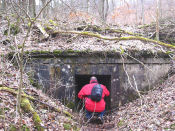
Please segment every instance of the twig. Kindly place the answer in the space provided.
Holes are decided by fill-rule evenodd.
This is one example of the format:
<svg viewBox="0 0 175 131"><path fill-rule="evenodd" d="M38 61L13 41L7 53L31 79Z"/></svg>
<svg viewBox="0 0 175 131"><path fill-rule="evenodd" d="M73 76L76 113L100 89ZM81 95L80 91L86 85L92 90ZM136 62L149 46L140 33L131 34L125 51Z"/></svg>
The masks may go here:
<svg viewBox="0 0 175 131"><path fill-rule="evenodd" d="M133 88L133 85L131 83L130 78L126 70L124 63L124 59L122 55L121 56L123 63L122 62L124 71L126 73L128 81L131 87Z"/></svg>
<svg viewBox="0 0 175 131"><path fill-rule="evenodd" d="M26 11L26 9L25 11L22 7L21 9L21 5L20 7L14 0L13 2L10 3L13 3L21 10L22 10L29 19L29 21L31 21L31 17L29 15ZM14 4L12 4L12 5L13 5Z"/></svg>
<svg viewBox="0 0 175 131"><path fill-rule="evenodd" d="M134 74L133 76L134 84L135 84L135 88L139 96L141 101L141 107L142 105L142 100L141 97L142 98L139 90L138 89L137 85Z"/></svg>

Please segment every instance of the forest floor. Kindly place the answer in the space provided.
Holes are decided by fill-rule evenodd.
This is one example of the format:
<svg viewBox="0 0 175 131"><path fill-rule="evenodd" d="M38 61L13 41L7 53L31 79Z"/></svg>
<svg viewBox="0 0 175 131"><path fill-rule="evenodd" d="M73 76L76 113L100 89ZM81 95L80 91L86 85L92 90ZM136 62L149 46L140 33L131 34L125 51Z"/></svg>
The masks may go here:
<svg viewBox="0 0 175 131"><path fill-rule="evenodd" d="M83 117L81 113L75 113L70 109L63 105L60 101L48 96L41 91L34 88L31 84L27 74L25 72L24 77L24 92L32 96L39 101L30 101L31 105L40 117L41 121L41 126L46 130L53 131L72 130L93 131L109 130L130 131L141 130L152 131L175 130L175 75L170 76L164 81L160 84L156 86L146 94L140 96L142 97L132 102L126 104L118 109L106 114L104 120L104 124L87 123L83 121ZM114 40L111 45L108 41L104 41L94 38L85 37L81 37L78 35L71 36L71 42L67 41L69 35L65 37L59 35L56 37L52 38L46 42L35 42L36 34L31 34L29 39L26 43L25 48L28 50L36 50L36 49L53 51L55 49L66 50L64 49L83 50L98 50L102 51L107 49L111 50L116 49L129 49L138 50L165 51L162 47L153 45L153 43L137 41L118 42L118 45ZM19 85L20 75L19 69L16 68L12 63L15 57L10 62L7 54L12 51L19 52L21 49L22 37L25 37L25 32L14 37L10 44L10 42L7 37L4 37L4 33L0 32L0 36L3 40L0 40L0 55L0 89L3 87L8 87L16 91L17 91ZM12 94L9 92L0 90L0 130L10 130L14 129L18 130L19 124L19 116L16 108L17 102L16 95ZM32 117L32 112L25 112L23 109L22 114L22 122L24 130L36 130L35 123ZM2 21L0 24L0 30L6 27L7 22L5 26ZM67 116L64 111L71 113L74 117ZM50 107L60 108L60 112L54 110ZM63 39L57 39L61 36Z"/></svg>
<svg viewBox="0 0 175 131"><path fill-rule="evenodd" d="M120 107L119 110L114 111L105 115L105 121L103 125L101 124L87 123L83 121L81 114L74 113L69 109L63 105L59 101L48 96L42 93L42 91L36 89L31 86L29 81L27 75L24 75L24 83L26 88L23 90L29 95L33 96L42 102L47 103L53 106L72 113L76 117L72 118L66 116L62 113L54 111L48 107L37 102L31 102L32 105L41 118L42 124L43 127L48 130L59 130L57 131L66 130L76 130L91 131L96 130L94 131L107 130L119 130L123 131L136 130L175 130L175 75L169 76L167 80L156 86L155 86L154 90L150 90L147 95L143 95L138 99L125 105ZM19 118L16 111L16 97L10 93L5 91L0 91L0 130L12 128L18 128ZM13 89L17 90L19 78L19 71L10 63L4 58L1 62L0 73L1 73L0 80L0 88L3 86L9 87ZM35 129L34 120L33 122L31 113L27 113L23 111L23 118L22 123L24 128L28 127L28 129L33 130Z"/></svg>
<svg viewBox="0 0 175 131"><path fill-rule="evenodd" d="M80 118L82 118L81 114L74 113L68 108L61 104L61 102L46 95L42 93L43 92L32 87L29 80L27 75L25 73L24 78L24 84L26 88L23 90L28 94L33 96L42 102L47 103L55 107L68 111L76 117L73 119L66 116L62 113L53 111L53 110L37 102L31 102L31 103L35 110L39 115L41 119L43 127L48 130L59 130L57 131L66 130L81 130L85 131L118 130L124 131L135 130L175 130L175 75L171 76L165 81L161 84L156 86L154 90L149 91L147 95L144 95L140 98L123 106L120 107L119 110L114 111L111 113L106 114L104 120L105 120L104 124L98 124L82 122ZM13 128L18 128L19 118L16 111L16 97L10 93L5 91L0 91L0 130L3 130ZM0 86L5 86L17 90L19 81L19 71L6 59L1 59L0 74L1 74L0 79ZM22 122L24 126L22 127L26 128L27 127L30 131L35 129L34 121L33 121L31 113L27 113L23 111L23 118Z"/></svg>

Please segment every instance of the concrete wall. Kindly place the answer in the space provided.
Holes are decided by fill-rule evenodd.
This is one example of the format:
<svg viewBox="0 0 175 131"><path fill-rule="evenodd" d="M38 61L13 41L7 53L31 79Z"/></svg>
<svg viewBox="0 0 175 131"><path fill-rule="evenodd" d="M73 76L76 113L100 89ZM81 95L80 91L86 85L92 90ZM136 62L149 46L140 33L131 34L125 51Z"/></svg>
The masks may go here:
<svg viewBox="0 0 175 131"><path fill-rule="evenodd" d="M26 71L34 72L34 76L43 87L44 88L53 88L52 93L54 93L56 98L62 99L66 98L66 100L74 102L76 97L75 87L75 75L111 75L111 94L110 98L111 103L111 107L114 108L131 100L136 98L137 93L136 90L136 86L140 90L147 90L160 80L161 77L167 74L170 68L170 63L169 58L139 58L138 60L142 62L142 64L136 60L125 58L124 59L114 56L96 56L90 55L92 56L74 56L50 58L33 58L27 63Z"/></svg>

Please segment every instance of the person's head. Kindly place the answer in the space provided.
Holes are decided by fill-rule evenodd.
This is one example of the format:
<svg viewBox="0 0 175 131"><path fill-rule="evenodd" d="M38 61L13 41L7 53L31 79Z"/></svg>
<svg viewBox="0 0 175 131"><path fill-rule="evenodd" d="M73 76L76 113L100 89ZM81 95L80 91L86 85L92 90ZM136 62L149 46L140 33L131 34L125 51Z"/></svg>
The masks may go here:
<svg viewBox="0 0 175 131"><path fill-rule="evenodd" d="M90 83L98 83L98 81L96 77L94 76L93 75L90 79Z"/></svg>

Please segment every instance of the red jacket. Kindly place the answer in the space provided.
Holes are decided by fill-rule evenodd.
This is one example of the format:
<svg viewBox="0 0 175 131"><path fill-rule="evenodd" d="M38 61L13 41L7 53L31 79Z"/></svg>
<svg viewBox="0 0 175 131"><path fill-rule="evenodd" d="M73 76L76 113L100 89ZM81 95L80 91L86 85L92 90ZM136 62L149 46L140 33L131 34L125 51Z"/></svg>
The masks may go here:
<svg viewBox="0 0 175 131"><path fill-rule="evenodd" d="M81 99L85 98L85 106L86 110L90 111L91 112L101 112L105 110L105 103L104 98L105 96L109 96L110 93L109 92L105 86L103 85L101 85L101 89L102 87L103 89L102 99L98 102L95 102L90 99L91 98L86 97L91 94L91 91L94 85L98 84L97 83L97 81L95 81L96 83L91 83L94 82L94 80L92 80L91 79L90 84L88 84L84 86L83 87L78 94L78 97Z"/></svg>

